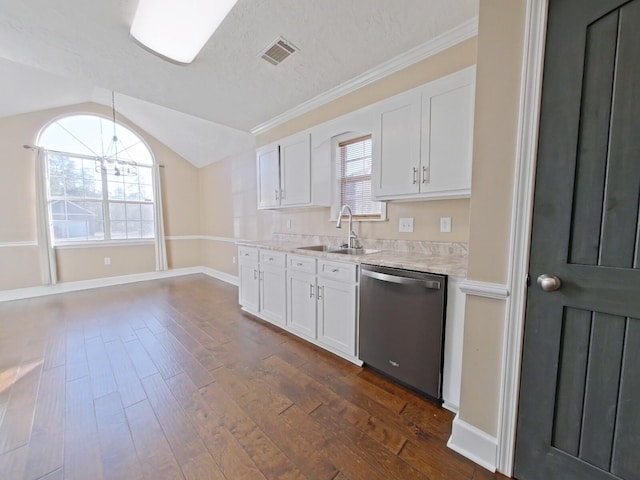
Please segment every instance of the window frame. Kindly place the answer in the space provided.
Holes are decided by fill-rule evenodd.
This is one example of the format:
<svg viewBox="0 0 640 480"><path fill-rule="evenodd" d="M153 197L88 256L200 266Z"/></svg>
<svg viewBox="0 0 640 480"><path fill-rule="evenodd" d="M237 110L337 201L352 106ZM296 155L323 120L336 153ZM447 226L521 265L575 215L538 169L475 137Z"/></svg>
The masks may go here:
<svg viewBox="0 0 640 480"><path fill-rule="evenodd" d="M332 198L329 221L337 221L340 212L342 199L341 197L343 180L341 174L342 169L340 164L344 161L340 157L338 152L342 144L349 143L355 143L359 140L370 137L372 142L375 140L372 132L347 132L331 138L331 155L333 186ZM387 221L387 201L378 201L372 200L381 203L381 209L380 214L362 215L354 214L352 218L354 222L383 222ZM373 168L370 177L372 183L373 181ZM372 196L373 194L373 184L372 186Z"/></svg>
<svg viewBox="0 0 640 480"><path fill-rule="evenodd" d="M110 157L103 157L46 148L41 142L43 134L56 123L69 117L84 116L96 117L102 120L113 121L105 116L91 112L78 112L61 116L52 120L43 127L39 134L38 146L46 151L47 157L46 166L47 184L45 193L47 200L48 209L47 213L53 248L96 247L126 245L149 245L155 243L157 236L156 213L157 208L155 195L156 185L153 170L157 165L153 152L145 140L133 128L116 121L117 127L126 130L135 136L148 152L151 163L136 162L136 170L149 169L150 184L145 183L141 185L150 185L152 193L150 202L140 199L140 189L138 200L126 200L126 192L123 198L109 198L109 178L113 174L104 172L96 166L96 182L100 181L102 190L102 196L93 198L84 196L78 197L66 195L66 191L61 195L52 195L51 188L50 154L65 156L72 160L92 161L99 165L102 160L114 159ZM68 202L93 202L101 204L102 224L105 238L99 239L84 238L76 240L65 238L56 238L54 230L54 213L52 209L52 204L57 201ZM141 211L140 219L135 221L140 224L140 235L142 235L143 223L153 223L153 236L141 236L129 238L113 238L110 209L112 204L118 204L125 205L151 205L153 213L151 222L143 222ZM138 190L141 186L139 175L135 175ZM85 179L83 174L82 187L85 188ZM124 148L127 150L136 144ZM68 222L68 214L64 219ZM124 163L129 159L122 159ZM125 217L124 223L128 222Z"/></svg>

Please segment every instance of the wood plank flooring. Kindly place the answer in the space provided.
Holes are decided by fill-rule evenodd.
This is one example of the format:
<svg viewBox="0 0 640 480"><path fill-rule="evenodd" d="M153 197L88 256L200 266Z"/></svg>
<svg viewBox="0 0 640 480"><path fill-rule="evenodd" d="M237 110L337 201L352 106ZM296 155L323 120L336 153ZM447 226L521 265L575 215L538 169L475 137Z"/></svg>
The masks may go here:
<svg viewBox="0 0 640 480"><path fill-rule="evenodd" d="M199 275L2 303L0 307L0 478L4 480L65 479L98 480L227 479L409 480L413 479L486 480L506 477L489 473L446 447L453 415L367 369L361 369L268 324L239 312L236 287Z"/></svg>

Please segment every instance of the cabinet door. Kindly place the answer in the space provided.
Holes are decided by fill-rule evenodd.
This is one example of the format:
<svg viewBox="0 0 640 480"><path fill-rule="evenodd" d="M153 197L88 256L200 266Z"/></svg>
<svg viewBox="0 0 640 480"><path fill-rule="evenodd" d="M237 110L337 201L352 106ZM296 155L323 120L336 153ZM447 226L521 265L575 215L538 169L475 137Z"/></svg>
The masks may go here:
<svg viewBox="0 0 640 480"><path fill-rule="evenodd" d="M311 159L310 134L306 133L305 134L293 136L280 142L280 159L281 201L282 206L303 205L311 204Z"/></svg>
<svg viewBox="0 0 640 480"><path fill-rule="evenodd" d="M353 284L342 283L318 278L318 340L325 344L351 356L356 356L356 306L357 286Z"/></svg>
<svg viewBox="0 0 640 480"><path fill-rule="evenodd" d="M316 339L316 287L315 276L299 272L287 272L287 324L289 328L305 336Z"/></svg>
<svg viewBox="0 0 640 480"><path fill-rule="evenodd" d="M473 142L474 98L474 69L472 67L432 83L423 94L422 117L422 146L420 180L421 193L438 194L438 198L469 196L471 187L471 166Z"/></svg>
<svg viewBox="0 0 640 480"><path fill-rule="evenodd" d="M239 265L239 303L246 309L255 313L259 311L260 286L258 264L250 262L241 262Z"/></svg>
<svg viewBox="0 0 640 480"><path fill-rule="evenodd" d="M272 208L280 205L280 167L279 150L278 145L270 145L257 151L256 155L257 165L258 206L258 208Z"/></svg>
<svg viewBox="0 0 640 480"><path fill-rule="evenodd" d="M260 314L267 320L275 324L284 326L286 321L286 280L285 269L280 267L262 265L260 273Z"/></svg>
<svg viewBox="0 0 640 480"><path fill-rule="evenodd" d="M377 114L377 122L373 140L373 189L374 197L379 198L416 193L419 191L419 184L421 101L420 91L412 91L382 103Z"/></svg>

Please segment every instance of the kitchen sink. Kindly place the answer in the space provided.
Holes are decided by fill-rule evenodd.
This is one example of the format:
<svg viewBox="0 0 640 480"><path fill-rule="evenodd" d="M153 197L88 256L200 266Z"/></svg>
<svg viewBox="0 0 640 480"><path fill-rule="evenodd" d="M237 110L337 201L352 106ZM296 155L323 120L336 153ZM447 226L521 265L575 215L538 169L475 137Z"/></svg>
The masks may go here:
<svg viewBox="0 0 640 480"><path fill-rule="evenodd" d="M362 255L376 253L381 250L368 249L362 248L339 248L333 247L326 245L314 245L312 246L298 247L298 249L303 250L315 251L347 255Z"/></svg>
<svg viewBox="0 0 640 480"><path fill-rule="evenodd" d="M368 249L362 248L339 248L341 249L329 250L329 253L343 254L348 255L360 255L377 253L381 250Z"/></svg>
<svg viewBox="0 0 640 480"><path fill-rule="evenodd" d="M297 249L313 251L318 251L323 252L328 251L332 249L332 247L325 245L315 245L311 246L297 247Z"/></svg>

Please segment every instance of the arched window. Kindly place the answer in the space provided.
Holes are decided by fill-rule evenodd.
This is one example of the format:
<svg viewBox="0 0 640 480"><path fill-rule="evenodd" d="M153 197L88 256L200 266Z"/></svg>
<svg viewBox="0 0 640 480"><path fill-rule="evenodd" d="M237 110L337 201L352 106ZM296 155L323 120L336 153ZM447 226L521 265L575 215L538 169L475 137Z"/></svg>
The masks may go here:
<svg viewBox="0 0 640 480"><path fill-rule="evenodd" d="M108 119L94 115L78 114L61 118L48 125L40 134L38 146L46 150L48 170L47 185L47 195L53 244L77 242L143 239L153 239L155 235L154 211L153 158L149 149L140 137L129 129Z"/></svg>

